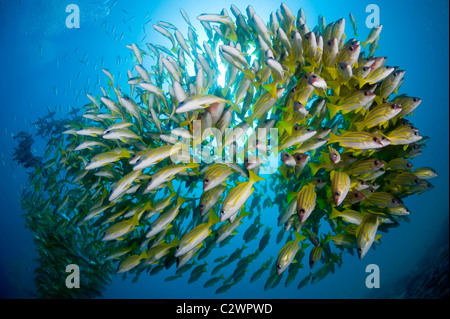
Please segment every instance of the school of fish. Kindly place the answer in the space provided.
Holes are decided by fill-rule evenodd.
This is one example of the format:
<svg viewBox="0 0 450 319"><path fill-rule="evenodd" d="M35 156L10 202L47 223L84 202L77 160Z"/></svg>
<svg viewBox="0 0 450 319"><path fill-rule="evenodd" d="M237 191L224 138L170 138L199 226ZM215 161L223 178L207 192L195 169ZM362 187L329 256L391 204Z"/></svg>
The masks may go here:
<svg viewBox="0 0 450 319"><path fill-rule="evenodd" d="M415 168L411 160L420 154L429 138L420 134L410 121L413 112L423 101L418 97L398 93L404 80L405 71L389 65L388 57L375 56L382 25L374 27L363 42L345 35L345 18L329 23L320 15L317 25L307 22L303 8L296 15L283 3L270 16L267 24L249 5L243 13L233 4L229 10L197 15L207 39L199 43L199 34L182 8L181 15L188 26L187 38L170 22L158 21L152 28L170 41L171 47L148 43L127 45L136 62L128 72L126 84L116 82L114 72L103 69L109 85L89 94L79 116L71 113L61 133L49 141L44 163L29 177L32 188L21 201L25 210L40 212L32 217L33 223L51 223L52 215L65 217L52 230L51 239L44 231L35 236L49 248L64 240L67 247L84 238L89 245L72 249L71 256L84 256L87 268L91 267L89 259L95 259L96 272L119 273L137 278L144 272L155 274L163 270L170 271L167 281L175 280L192 268L188 283L197 281L207 271L204 288L220 285L214 292L221 294L243 279L249 266L268 245L284 243L277 255L261 262L261 268L247 278L253 283L267 271L265 290L277 287L286 271L285 287L296 281L299 289L310 283L318 282L341 265L343 253L356 254L361 259L381 242L382 233L408 220L409 211L402 198L433 189L429 180L438 174L430 167ZM232 253L223 248L239 231L243 236L243 243ZM263 174L271 153L277 156L277 169L271 174ZM58 237L75 229L84 229L82 234L70 241ZM226 252L211 263L202 262L214 249ZM233 274L226 278L221 270L237 260ZM257 250L244 255L250 241L258 241ZM264 214L269 214L274 223L266 225L260 221ZM350 22L356 36L356 22L350 12ZM304 256L309 256L308 266L301 264ZM52 255L47 267L56 262L57 257ZM279 228L276 240L271 231ZM218 83L224 69L224 83ZM213 136L224 137L219 143Z"/></svg>

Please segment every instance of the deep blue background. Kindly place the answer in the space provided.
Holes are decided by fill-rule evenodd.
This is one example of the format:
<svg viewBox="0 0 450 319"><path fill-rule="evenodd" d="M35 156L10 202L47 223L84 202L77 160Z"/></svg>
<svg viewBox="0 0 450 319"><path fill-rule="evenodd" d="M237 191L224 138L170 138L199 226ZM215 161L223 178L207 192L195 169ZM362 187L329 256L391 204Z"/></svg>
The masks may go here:
<svg viewBox="0 0 450 319"><path fill-rule="evenodd" d="M32 235L25 227L19 202L20 186L26 184L26 175L21 167L16 167L10 158L15 144L11 135L21 130L35 132L30 123L47 113L47 107L65 112L71 107L80 107L87 102L86 92L96 94L100 92L97 82L106 87L107 79L100 69L107 68L117 77L121 74L123 85L127 70L134 67L130 52L125 46L134 42L146 48L144 43L149 42L169 45L169 41L154 30L151 25L160 20L174 23L187 38L187 26L179 12L180 6L186 11L197 30L202 29L195 17L202 13L218 13L225 7L231 15L230 1L88 1L83 0L57 1L0 1L0 93L0 162L0 298L30 298L34 289L32 272L36 265ZM378 4L383 27L376 55L388 57L387 64L406 70L405 81L399 92L419 97L424 100L411 119L422 135L433 137L421 155L413 160L415 167L430 166L438 171L439 177L430 181L435 187L432 191L406 198L405 204L412 211L410 224L406 223L382 236L382 245L368 253L362 261L353 256L346 256L342 267L316 285L310 285L299 291L295 287L307 273L308 269L301 269L295 282L288 288L284 288L284 280L276 289L264 292L263 288L268 272L256 283L249 284L250 275L271 255L276 256L281 246L271 242L255 263L250 265L248 274L238 285L231 288L226 294L213 295L217 287L204 289L203 285L210 273L191 285L186 284L189 276L168 283L162 280L174 273L174 269L149 277L143 275L136 284L117 278L104 294L108 298L247 298L364 298L372 296L364 283L366 276L365 269L368 264L375 263L380 267L381 275L380 295L393 282L422 265L417 264L427 251L437 250L436 241L448 246L449 238L444 226L448 225L449 203L449 153L448 149L449 125L448 59L449 55L448 36L448 1L285 1L295 15L300 6L304 8L310 30L315 26L319 14L323 15L328 23L346 17L346 35L353 35L347 14L351 11L358 22L358 32L361 40L365 39L369 31L365 26L366 6L371 3ZM262 19L267 22L271 12L279 8L281 2L275 1L234 2L243 13L250 3ZM81 15L81 29L67 29L65 7L72 2L79 6ZM231 244L211 254L213 258L231 252L242 245L239 238L247 228L243 228ZM261 221L267 225L276 226L277 211L265 210ZM248 253L256 249L262 231L257 240L250 242ZM43 145L38 142L35 146L37 153L42 155ZM224 269L232 274L234 265ZM426 266L422 272L427 275Z"/></svg>

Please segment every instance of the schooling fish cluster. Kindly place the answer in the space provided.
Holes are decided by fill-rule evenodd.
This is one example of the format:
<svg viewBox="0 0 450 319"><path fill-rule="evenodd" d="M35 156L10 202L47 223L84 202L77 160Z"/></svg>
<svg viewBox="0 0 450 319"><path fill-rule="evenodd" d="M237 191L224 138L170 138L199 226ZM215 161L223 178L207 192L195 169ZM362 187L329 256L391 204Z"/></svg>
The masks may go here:
<svg viewBox="0 0 450 319"><path fill-rule="evenodd" d="M126 89L120 87L110 71L102 69L110 81L99 97L88 94L89 102L82 109L82 118L73 116L64 129L65 140L51 145L54 156L43 166L53 171L52 188L57 188L42 209L67 217L67 228L88 227L89 235L101 239L99 255L105 255L104 260L117 262L117 273L135 274L135 281L143 271L155 274L176 264L176 273L165 280L175 280L195 265L188 282L195 282L206 270L208 264L196 262L228 243L240 229L243 233L243 245L229 256L225 255L214 260L217 264L204 286L209 287L223 281L216 294L228 290L245 276L246 270L270 242L272 225L266 227L255 252L242 256L248 242L257 239L262 227L262 208L269 208L276 213L273 221L280 229L275 243L286 242L276 258L270 257L251 278L252 283L270 270L264 289L275 288L288 268L286 286L292 283L303 266L300 260L309 253L309 270L298 284L298 288L317 282L341 265L343 252L355 253L362 259L386 231L407 219L410 212L403 204L402 198L429 190L433 186L426 180L437 175L433 169L426 167L415 169L409 160L419 155L427 139L406 118L420 105L422 99L398 93L405 71L386 65L387 58L375 56L382 25L374 27L364 42L346 37L344 19L327 24L323 16L312 30L307 26L304 11L300 9L296 17L283 2L278 10L272 12L267 25L249 5L245 14L232 4L230 14L224 9L218 14L202 14L197 17L209 39L199 44L198 34L184 10L180 13L189 26L187 40L172 23L159 21L152 27L171 41L171 48L149 43L145 49L134 43L128 46L138 63L129 71ZM220 271L239 259L233 274L226 279ZM220 83L220 75L226 70L225 83ZM350 13L353 30L356 35L356 23Z"/></svg>

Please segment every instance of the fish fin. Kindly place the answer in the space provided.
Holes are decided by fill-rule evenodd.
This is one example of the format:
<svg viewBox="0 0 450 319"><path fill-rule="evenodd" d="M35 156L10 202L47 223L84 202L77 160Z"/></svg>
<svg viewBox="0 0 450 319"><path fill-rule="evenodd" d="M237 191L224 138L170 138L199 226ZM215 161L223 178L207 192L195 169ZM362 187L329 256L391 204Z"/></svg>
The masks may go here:
<svg viewBox="0 0 450 319"><path fill-rule="evenodd" d="M211 209L209 213L208 224L209 226L210 224L210 226L215 224L219 222L220 222L220 218L215 214L213 209Z"/></svg>
<svg viewBox="0 0 450 319"><path fill-rule="evenodd" d="M355 127L357 131L362 131L362 130L364 127L364 122L356 122L358 123L354 123Z"/></svg>
<svg viewBox="0 0 450 319"><path fill-rule="evenodd" d="M270 93L273 98L276 99L277 91L277 82L270 82L272 83L264 84L262 86L263 88Z"/></svg>
<svg viewBox="0 0 450 319"><path fill-rule="evenodd" d="M327 83L332 89L336 95L337 96L341 95L340 94L340 92L341 82L339 81L328 81Z"/></svg>
<svg viewBox="0 0 450 319"><path fill-rule="evenodd" d="M320 163L316 163L310 162L308 164L311 170L311 172L312 176L316 176L315 175L320 168L322 168L322 165Z"/></svg>
<svg viewBox="0 0 450 319"><path fill-rule="evenodd" d="M281 121L278 122L278 125L282 127L283 129L287 131L289 135L292 135L292 125L289 124L289 122L281 120Z"/></svg>
<svg viewBox="0 0 450 319"><path fill-rule="evenodd" d="M333 67L325 67L325 69L330 75L333 81L336 80L336 79L338 75L337 68Z"/></svg>
<svg viewBox="0 0 450 319"><path fill-rule="evenodd" d="M337 105L329 103L326 103L326 107L327 106L330 113L330 119L334 118L334 117L339 110L339 107Z"/></svg>
<svg viewBox="0 0 450 319"><path fill-rule="evenodd" d="M368 84L368 80L357 77L354 78L358 81L359 87L360 88L366 84L367 82Z"/></svg>
<svg viewBox="0 0 450 319"><path fill-rule="evenodd" d="M294 232L295 238L295 240L300 242L301 241L307 238L307 237L303 235L296 231Z"/></svg>
<svg viewBox="0 0 450 319"><path fill-rule="evenodd" d="M374 100L377 105L379 105L383 103L383 97L381 95L377 95Z"/></svg>
<svg viewBox="0 0 450 319"><path fill-rule="evenodd" d="M337 143L338 142L338 138L340 138L332 132L330 132L329 135L329 140L327 144Z"/></svg>
<svg viewBox="0 0 450 319"><path fill-rule="evenodd" d="M368 43L368 41L362 41L364 42L360 42L360 43L363 47L365 49Z"/></svg>
<svg viewBox="0 0 450 319"><path fill-rule="evenodd" d="M330 219L335 219L333 218L339 217L341 216L341 212L337 210L333 205L332 207L332 211L330 215L329 216Z"/></svg>
<svg viewBox="0 0 450 319"><path fill-rule="evenodd" d="M256 174L251 170L249 170L249 174L250 182L253 182L254 183L258 181L264 181L265 179L261 177Z"/></svg>
<svg viewBox="0 0 450 319"><path fill-rule="evenodd" d="M247 79L252 81L253 82L256 78L255 74L249 69L245 69L243 72L245 78L247 78Z"/></svg>

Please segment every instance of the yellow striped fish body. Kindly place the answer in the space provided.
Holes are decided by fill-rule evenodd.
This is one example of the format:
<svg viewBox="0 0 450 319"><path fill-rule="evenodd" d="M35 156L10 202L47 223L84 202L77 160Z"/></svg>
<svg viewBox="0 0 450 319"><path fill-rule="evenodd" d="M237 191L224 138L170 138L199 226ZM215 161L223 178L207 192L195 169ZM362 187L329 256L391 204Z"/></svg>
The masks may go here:
<svg viewBox="0 0 450 319"><path fill-rule="evenodd" d="M313 246L310 252L309 260L309 264L311 269L315 266L320 259L322 255L323 251L323 247L321 246Z"/></svg>
<svg viewBox="0 0 450 319"><path fill-rule="evenodd" d="M230 190L225 199L222 205L220 217L220 220L223 221L233 216L241 207L247 200L253 192L253 187L252 187L255 182L265 180L251 171L253 170L249 170L249 181L241 183Z"/></svg>
<svg viewBox="0 0 450 319"><path fill-rule="evenodd" d="M354 111L356 111L369 104L376 98L376 95L370 91L366 90L359 90L348 95L344 97L339 101L339 106L331 103L326 104L330 112L330 118L333 118L338 111L340 111L344 114Z"/></svg>
<svg viewBox="0 0 450 319"><path fill-rule="evenodd" d="M420 190L422 186L422 180L413 173L409 172L404 172L397 174L397 175L391 182L391 189L396 193L402 193L404 192L409 193L413 193L416 191Z"/></svg>
<svg viewBox="0 0 450 319"><path fill-rule="evenodd" d="M202 216L203 216L208 213L211 208L216 204L222 194L225 190L225 186L219 185L218 186L202 194L200 200L200 211Z"/></svg>
<svg viewBox="0 0 450 319"><path fill-rule="evenodd" d="M144 252L143 254L139 255L132 255L121 261L119 264L117 273L121 273L126 272L130 270L139 265L143 257Z"/></svg>
<svg viewBox="0 0 450 319"><path fill-rule="evenodd" d="M170 195L154 204L152 209L149 211L145 217L145 219L149 218L160 212L169 205L173 197L175 197L177 193L173 191L170 191Z"/></svg>
<svg viewBox="0 0 450 319"><path fill-rule="evenodd" d="M363 129L368 129L376 126L385 124L391 119L401 112L402 109L400 104L393 102L385 103L376 106L370 109L370 110L366 115L363 121L355 123L355 126L358 131L361 131Z"/></svg>
<svg viewBox="0 0 450 319"><path fill-rule="evenodd" d="M346 173L338 171L332 170L330 173L331 184L331 188L334 202L336 206L338 206L343 202L349 191L350 190L351 182L350 178Z"/></svg>
<svg viewBox="0 0 450 319"><path fill-rule="evenodd" d="M291 135L287 133L282 136L280 140L279 146L279 150L283 150L292 146L296 144L301 143L309 139L315 135L316 135L317 131L313 130L308 130L300 126L296 126L293 131Z"/></svg>
<svg viewBox="0 0 450 319"><path fill-rule="evenodd" d="M386 208L395 207L402 205L403 203L400 199L387 192L374 192L365 198L364 203L367 203L373 206L384 207Z"/></svg>
<svg viewBox="0 0 450 319"><path fill-rule="evenodd" d="M149 249L147 253L145 253L145 259L146 259L144 263L146 265L155 263L163 257L168 254L170 249L177 246L178 242L177 238L176 237L169 243L161 243Z"/></svg>
<svg viewBox="0 0 450 319"><path fill-rule="evenodd" d="M182 237L176 249L174 257L178 257L187 253L203 242L203 241L211 232L210 227L215 224L219 222L217 215L211 210L209 212L209 218L207 223L200 224L191 230Z"/></svg>
<svg viewBox="0 0 450 319"><path fill-rule="evenodd" d="M397 128L387 134L387 138L390 140L392 145L402 145L414 143L422 139L422 137L418 132L407 125L405 125Z"/></svg>
<svg viewBox="0 0 450 319"><path fill-rule="evenodd" d="M295 232L295 240L291 241L290 241L280 250L276 263L277 274L279 275L284 272L285 269L291 264L295 257L300 247L299 248L299 243L303 240L307 238L306 236L302 235L297 232Z"/></svg>
<svg viewBox="0 0 450 319"><path fill-rule="evenodd" d="M297 196L297 212L300 222L302 223L308 218L315 207L316 201L315 185L312 183L308 183L302 187Z"/></svg>
<svg viewBox="0 0 450 319"><path fill-rule="evenodd" d="M375 149L383 147L383 145L379 139L379 138L372 134L367 132L361 132L347 131L338 136L330 132L330 138L327 144L337 143L341 146L356 149Z"/></svg>
<svg viewBox="0 0 450 319"><path fill-rule="evenodd" d="M422 99L414 97L410 97L405 95L398 95L391 101L394 102L399 103L402 107L402 111L395 117L398 118L403 118L407 115L414 111L420 104L422 100Z"/></svg>
<svg viewBox="0 0 450 319"><path fill-rule="evenodd" d="M179 173L183 172L189 168L195 168L200 165L197 163L190 163L185 165L183 164L176 164L164 167L160 169L154 174L150 178L149 184L147 185L146 190L147 192L155 189L162 184L171 180Z"/></svg>
<svg viewBox="0 0 450 319"><path fill-rule="evenodd" d="M363 175L374 171L379 169L384 166L384 164L381 160L374 158L368 158L366 159L362 159L352 164L346 172L348 175L357 176Z"/></svg>
<svg viewBox="0 0 450 319"><path fill-rule="evenodd" d="M360 191L356 189L352 189L354 190L349 191L347 195L342 204L344 205L342 206L351 205L352 205L365 199L366 196Z"/></svg>
<svg viewBox="0 0 450 319"><path fill-rule="evenodd" d="M140 170L136 170L138 171L132 171L128 174L122 178L116 183L114 184L114 188L109 198L109 201L113 201L116 199L121 197L131 185L139 176L143 172Z"/></svg>
<svg viewBox="0 0 450 319"><path fill-rule="evenodd" d="M414 168L413 164L409 161L403 158L398 158L391 160L387 165L387 169L395 171L408 171Z"/></svg>
<svg viewBox="0 0 450 319"><path fill-rule="evenodd" d="M178 213L181 206L186 200L180 197L178 197L176 205L170 209L166 212L161 214L156 220L152 222L151 226L151 230L147 233L146 238L150 238L162 231L169 223L171 223Z"/></svg>
<svg viewBox="0 0 450 319"><path fill-rule="evenodd" d="M405 72L404 70L397 70L393 72L383 80L378 90L378 94L377 94L380 101L381 101L386 98L388 98L391 93L398 87L399 83L403 77Z"/></svg>
<svg viewBox="0 0 450 319"><path fill-rule="evenodd" d="M86 167L87 170L97 168L105 165L109 163L115 162L121 159L122 158L127 158L132 157L130 153L127 149L121 148L118 149L114 149L114 150L99 154L95 156L91 159L89 163Z"/></svg>
<svg viewBox="0 0 450 319"><path fill-rule="evenodd" d="M387 210L389 214L394 215L401 216L405 216L410 215L410 211L403 205L400 206L388 208L388 210Z"/></svg>
<svg viewBox="0 0 450 319"><path fill-rule="evenodd" d="M177 144L173 145L164 145L157 148L153 148L142 154L138 160L137 160L136 164L133 168L133 170L141 170L145 168L153 165L174 154L182 148L181 144Z"/></svg>
<svg viewBox="0 0 450 319"><path fill-rule="evenodd" d="M339 217L348 222L355 225L359 225L362 221L364 215L357 211L349 209L345 209L342 212L337 210L336 208L332 207L332 212L329 217L331 219Z"/></svg>
<svg viewBox="0 0 450 319"><path fill-rule="evenodd" d="M245 119L248 124L252 125L253 121L256 119L258 119L272 108L280 97L282 96L285 90L285 88L277 88L276 91L276 98L273 97L270 92L266 92L260 96L260 97L254 105L252 110L252 114L248 117Z"/></svg>
<svg viewBox="0 0 450 319"><path fill-rule="evenodd" d="M297 204L297 200L295 197L290 199L288 195L288 202L287 206L284 206L284 209L282 215L281 213L278 219L278 226L284 225L288 220L296 211Z"/></svg>
<svg viewBox="0 0 450 319"><path fill-rule="evenodd" d="M359 258L361 259L365 256L372 244L375 238L378 226L378 216L375 214L371 214L369 213L364 216L363 220L359 226L357 230L356 236L357 240L357 249Z"/></svg>
<svg viewBox="0 0 450 319"><path fill-rule="evenodd" d="M394 71L394 68L389 66L381 66L372 72L364 79L357 79L360 85L360 88L367 83L372 84L376 83L385 79L388 75Z"/></svg>
<svg viewBox="0 0 450 319"><path fill-rule="evenodd" d="M242 224L242 219L248 215L248 213L246 213L242 212L232 223L223 223L217 231L215 235L215 242L218 243L222 241L228 237L238 226Z"/></svg>
<svg viewBox="0 0 450 319"><path fill-rule="evenodd" d="M427 167L420 167L422 168L418 168L412 173L418 177L423 180L434 178L438 176L438 174L433 168Z"/></svg>
<svg viewBox="0 0 450 319"><path fill-rule="evenodd" d="M331 237L331 239L334 243L335 245L342 246L345 248L356 248L357 246L357 241L355 236L356 235L345 232L341 233L339 233Z"/></svg>
<svg viewBox="0 0 450 319"><path fill-rule="evenodd" d="M208 191L212 189L226 180L231 175L233 171L229 166L222 164L217 163L208 168L208 169L205 173L205 175L203 181L203 191Z"/></svg>
<svg viewBox="0 0 450 319"><path fill-rule="evenodd" d="M139 215L140 214L136 213L135 214L132 218L115 224L109 227L105 230L105 234L103 238L101 239L104 241L113 240L119 238L123 236L134 229L139 223Z"/></svg>

